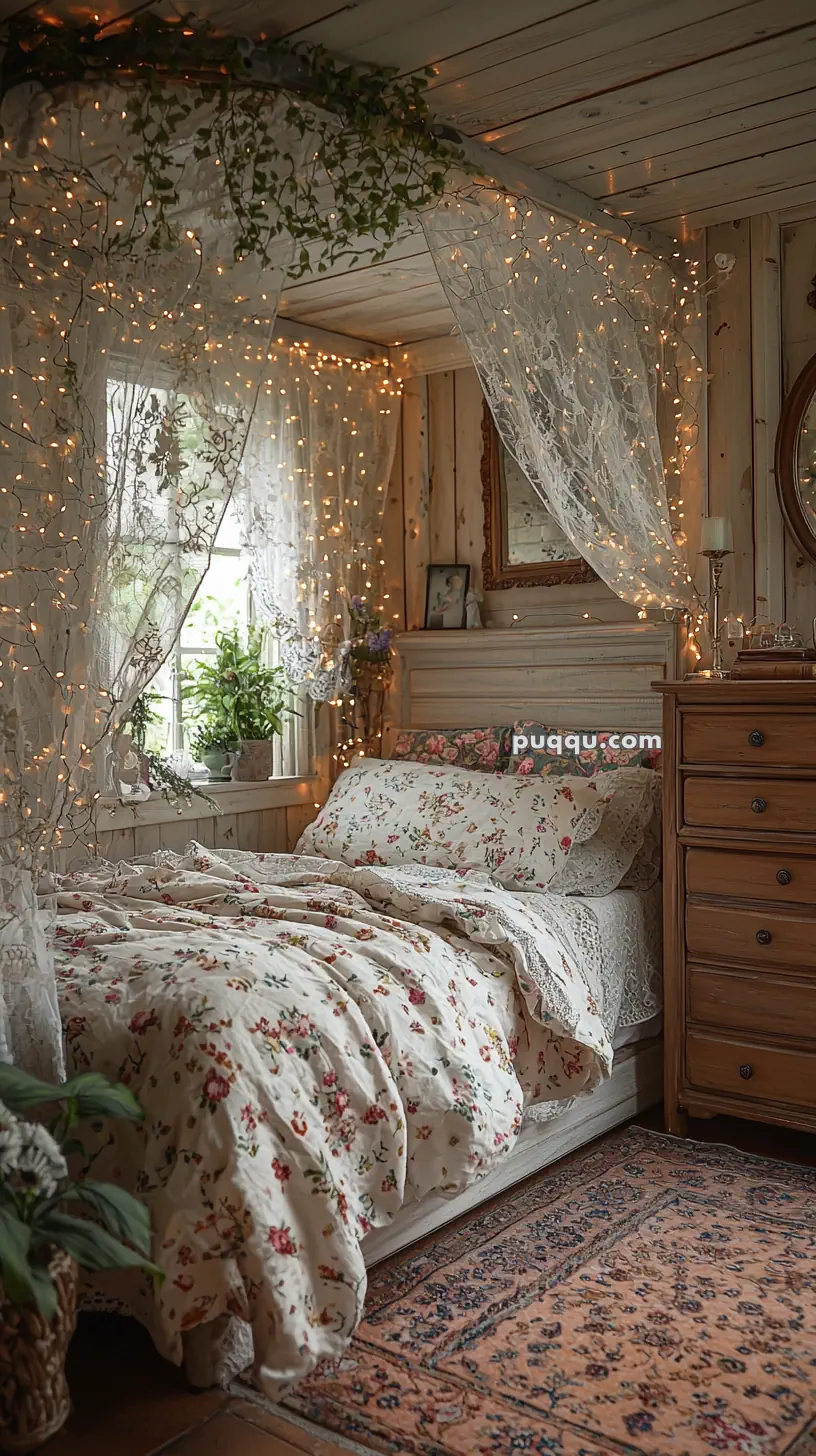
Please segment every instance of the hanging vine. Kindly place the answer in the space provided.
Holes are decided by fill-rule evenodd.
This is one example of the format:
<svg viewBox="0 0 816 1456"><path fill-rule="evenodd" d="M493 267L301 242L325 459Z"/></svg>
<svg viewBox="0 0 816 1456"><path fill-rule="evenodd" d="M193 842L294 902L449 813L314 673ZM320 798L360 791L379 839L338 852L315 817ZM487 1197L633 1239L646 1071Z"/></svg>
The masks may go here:
<svg viewBox="0 0 816 1456"><path fill-rule="evenodd" d="M128 119L139 146L133 158L143 174L142 201L135 220L141 242L156 251L175 249L180 238L178 175L184 163L171 143L197 108L208 107L208 120L193 130L194 157L221 166L226 197L237 226L234 255L270 263L277 239L290 236L297 245L290 271L295 278L314 270L322 273L339 261L382 260L406 213L431 205L442 193L448 168L461 159L456 148L436 135L425 96L430 70L400 79L394 69L340 63L322 48L218 36L209 24L189 15L174 22L143 13L125 21L80 25L20 15L1 28L5 51L0 69L0 96L23 82L34 82L53 93L71 82L115 81L129 88ZM275 102L284 95L286 135L316 139L307 163L295 166ZM126 249L134 240L123 236L120 245Z"/></svg>

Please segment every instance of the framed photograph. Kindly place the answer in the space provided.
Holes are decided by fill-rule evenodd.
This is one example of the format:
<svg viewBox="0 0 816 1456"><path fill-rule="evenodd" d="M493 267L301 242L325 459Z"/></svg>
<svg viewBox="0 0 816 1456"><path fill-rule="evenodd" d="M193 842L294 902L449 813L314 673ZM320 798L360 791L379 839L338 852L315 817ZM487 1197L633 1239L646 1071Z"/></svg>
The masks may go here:
<svg viewBox="0 0 816 1456"><path fill-rule="evenodd" d="M427 566L425 629L431 630L452 629L463 629L466 624L466 604L470 569L469 565L447 564Z"/></svg>

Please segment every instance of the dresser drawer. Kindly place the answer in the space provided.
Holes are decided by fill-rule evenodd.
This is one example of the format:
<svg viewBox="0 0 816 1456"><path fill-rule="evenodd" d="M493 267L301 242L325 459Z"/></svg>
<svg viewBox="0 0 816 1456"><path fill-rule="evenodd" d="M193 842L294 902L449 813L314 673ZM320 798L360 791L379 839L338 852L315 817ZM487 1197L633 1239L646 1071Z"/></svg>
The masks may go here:
<svg viewBox="0 0 816 1456"><path fill-rule="evenodd" d="M687 777L683 786L684 819L689 825L727 830L741 830L759 833L785 831L813 834L816 829L816 781L750 778L725 779Z"/></svg>
<svg viewBox="0 0 816 1456"><path fill-rule="evenodd" d="M765 766L816 767L816 714L798 714L761 707L756 709L702 714L687 713L683 715L682 756L685 762L749 766L761 773Z"/></svg>
<svg viewBox="0 0 816 1456"><path fill-rule="evenodd" d="M769 977L764 973L736 972L691 966L687 970L688 1014L692 1021L715 1027L757 1034L771 1038L788 1037L800 1040L816 1039L816 987L804 981L793 981L777 976Z"/></svg>
<svg viewBox="0 0 816 1456"><path fill-rule="evenodd" d="M809 1108L816 1108L816 1054L773 1047L760 1046L749 1040L727 1040L696 1032L689 1032L686 1045L686 1070L688 1082L693 1086L705 1090Z"/></svg>
<svg viewBox="0 0 816 1456"><path fill-rule="evenodd" d="M695 960L731 960L758 964L768 971L784 967L816 972L816 919L773 911L768 912L714 904L689 901L686 908L686 941L689 958Z"/></svg>
<svg viewBox="0 0 816 1456"><path fill-rule="evenodd" d="M685 866L687 891L691 894L727 896L788 904L816 904L816 858L800 858L781 850L775 854L741 853L729 850L692 848L686 852Z"/></svg>

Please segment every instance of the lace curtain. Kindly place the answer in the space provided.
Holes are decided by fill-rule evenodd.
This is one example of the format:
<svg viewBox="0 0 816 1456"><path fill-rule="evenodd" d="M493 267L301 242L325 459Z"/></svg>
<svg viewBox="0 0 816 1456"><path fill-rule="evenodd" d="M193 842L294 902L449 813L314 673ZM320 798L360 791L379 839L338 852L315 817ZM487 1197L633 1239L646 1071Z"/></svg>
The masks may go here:
<svg viewBox="0 0 816 1456"><path fill-rule="evenodd" d="M696 597L683 548L683 483L697 438L697 405L704 378L692 337L699 324L698 303L683 258L664 261L541 209L531 202L479 187L447 198L421 220L441 280L476 367L501 438L569 540L615 593L640 607L692 607Z"/></svg>
<svg viewBox="0 0 816 1456"><path fill-rule="evenodd" d="M36 897L38 876L57 850L93 836L93 800L118 778L108 759L111 736L172 645L206 566L217 529L237 477L271 349L276 308L287 259L276 270L239 256L237 228L216 163L196 160L192 138L212 102L181 109L165 146L175 188L169 201L152 196L136 156L141 143L129 128L127 88L99 85L64 88L57 102L35 89L18 87L4 99L0 239L0 541L0 965L4 1005L0 1009L0 1039L33 1070L59 1072L62 1054L53 972L43 939Z"/></svg>
<svg viewBox="0 0 816 1456"><path fill-rule="evenodd" d="M304 685L310 697L319 701L334 700L350 688L348 610L353 594L378 607L382 567L381 520L395 447L399 413L399 388L386 363L355 361L300 348L280 348L271 358L262 399L249 432L242 486L253 587L260 616L272 627L280 642L281 658L293 683Z"/></svg>

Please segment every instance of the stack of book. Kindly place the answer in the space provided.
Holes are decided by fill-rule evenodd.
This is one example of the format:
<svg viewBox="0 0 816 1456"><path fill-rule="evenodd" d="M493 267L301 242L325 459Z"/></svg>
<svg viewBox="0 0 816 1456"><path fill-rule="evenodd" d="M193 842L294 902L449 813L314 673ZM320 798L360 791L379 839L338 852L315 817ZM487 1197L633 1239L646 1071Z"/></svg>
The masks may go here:
<svg viewBox="0 0 816 1456"><path fill-rule="evenodd" d="M791 648L772 647L740 651L731 669L731 678L741 680L751 679L762 680L776 679L787 680L816 680L816 648L795 647Z"/></svg>

